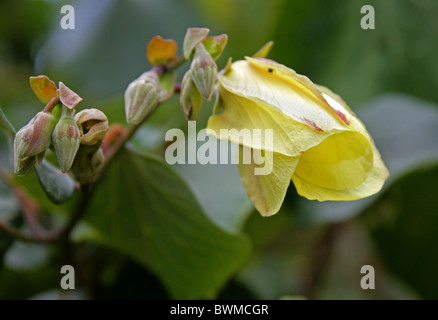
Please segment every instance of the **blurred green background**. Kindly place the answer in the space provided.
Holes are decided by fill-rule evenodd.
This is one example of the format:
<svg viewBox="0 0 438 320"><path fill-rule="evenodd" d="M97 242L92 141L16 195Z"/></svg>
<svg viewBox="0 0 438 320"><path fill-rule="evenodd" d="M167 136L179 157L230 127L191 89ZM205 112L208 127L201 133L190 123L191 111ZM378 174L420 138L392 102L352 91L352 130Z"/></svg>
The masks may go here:
<svg viewBox="0 0 438 320"><path fill-rule="evenodd" d="M218 62L219 69L224 68L228 56L236 60L254 53L270 39L275 43L269 57L291 68L341 95L367 126L392 176L378 195L360 201L318 203L298 197L292 184L281 211L273 217L261 218L247 198L235 166L215 166L185 165L177 168L205 214L220 229L245 239L251 246L240 263L232 267L227 279L201 294L182 296L172 294L172 284L163 284L164 275L125 247L93 237L93 227L84 223L75 234L77 255L84 264L83 285L72 293L59 292L59 265L61 252L54 247L13 242L0 232L0 299L55 298L141 298L162 299L174 297L241 299L275 299L302 296L314 299L438 299L438 99L438 4L436 0L337 0L333 1L241 0L177 0L31 1L3 0L0 4L0 106L16 128L23 126L42 107L29 86L28 76L44 74L56 82L62 81L84 99L79 108L98 107L107 114L111 122L124 123L123 95L128 83L150 67L146 57L146 44L155 35L175 39L181 47L187 27L209 27L213 35L226 33L230 41ZM166 129L176 127L187 128L176 96L162 107L135 137L133 143L136 148L162 155ZM19 225L22 220L17 202L5 183L0 180L0 219ZM45 213L62 216L70 204L59 207L49 204L34 175L15 181L42 203ZM373 265L376 273L375 290L363 290L360 286L362 265ZM75 8L75 30L62 30L60 9L66 3ZM375 30L363 30L360 26L362 5L373 5L375 12ZM7 170L12 170L6 134L0 134L0 165ZM197 128L204 127L212 106L210 102L204 105ZM177 74L180 81L184 68Z"/></svg>

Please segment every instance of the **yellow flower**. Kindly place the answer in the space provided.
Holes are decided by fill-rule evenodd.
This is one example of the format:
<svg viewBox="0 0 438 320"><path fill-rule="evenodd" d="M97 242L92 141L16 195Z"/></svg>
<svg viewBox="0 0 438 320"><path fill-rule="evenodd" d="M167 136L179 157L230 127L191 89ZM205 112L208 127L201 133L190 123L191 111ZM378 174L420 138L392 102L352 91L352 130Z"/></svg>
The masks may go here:
<svg viewBox="0 0 438 320"><path fill-rule="evenodd" d="M307 198L321 201L332 200L356 200L377 193L382 187L389 174L371 137L362 123L341 98L326 88L312 83L309 79L282 65L264 58L248 58L233 63L218 77L219 81L218 89L219 95L215 108L216 114L211 116L208 122L207 132L221 138L239 144L239 150L243 151L247 148L263 151L265 164L273 167L269 175L255 175L254 169L261 166L254 155L251 164L238 163L242 181L250 198L259 212L265 216L275 214L280 208L291 180L294 184L298 193ZM237 134L237 130L250 129L273 129L273 143L257 139L248 139ZM234 135L220 136L221 129L234 129ZM271 164L265 163L272 160Z"/></svg>

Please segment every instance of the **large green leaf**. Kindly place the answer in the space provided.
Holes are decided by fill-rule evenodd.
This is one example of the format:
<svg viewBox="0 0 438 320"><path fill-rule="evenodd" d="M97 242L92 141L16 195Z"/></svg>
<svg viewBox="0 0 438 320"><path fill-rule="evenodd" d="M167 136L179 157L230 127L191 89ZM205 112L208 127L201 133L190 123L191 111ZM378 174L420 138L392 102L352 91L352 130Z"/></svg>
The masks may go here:
<svg viewBox="0 0 438 320"><path fill-rule="evenodd" d="M130 255L142 263L157 275L175 298L186 299L206 297L216 292L246 258L249 252L249 244L245 237L226 233L215 225L206 217L189 188L175 171L159 158L145 154L123 151L114 162L99 185L87 216L89 223L96 228L103 242Z"/></svg>
<svg viewBox="0 0 438 320"><path fill-rule="evenodd" d="M417 172L404 178L393 187L389 189L381 199L367 211L366 220L376 243L381 258L387 268L394 274L412 287L425 299L438 299L438 279L437 275L438 265L438 257L437 253L438 243L438 199L437 195L438 185L438 166Z"/></svg>
<svg viewBox="0 0 438 320"><path fill-rule="evenodd" d="M241 181L237 166L231 163L231 159L236 156L234 152L237 148L237 145L233 145L227 141L217 140L218 155L221 148L227 147L230 151L228 155L228 164L188 164L175 166L177 170L184 178L187 183L192 189L200 204L210 219L225 230L230 232L239 233L247 217L252 212L254 207L249 199ZM201 146L198 141L197 148Z"/></svg>

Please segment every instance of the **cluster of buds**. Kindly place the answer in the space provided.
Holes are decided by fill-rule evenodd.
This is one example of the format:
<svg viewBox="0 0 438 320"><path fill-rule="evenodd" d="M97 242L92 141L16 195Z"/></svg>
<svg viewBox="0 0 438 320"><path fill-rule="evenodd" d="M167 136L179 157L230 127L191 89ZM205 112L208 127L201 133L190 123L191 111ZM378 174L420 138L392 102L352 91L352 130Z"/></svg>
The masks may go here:
<svg viewBox="0 0 438 320"><path fill-rule="evenodd" d="M227 36L223 35L207 37L210 29L202 28L189 28L184 39L184 55L187 60L191 60L191 66L184 76L181 87L181 92L180 101L187 119L194 120L198 115L202 106L202 98L209 100L212 98L216 82L218 69L215 62L219 57L224 49L227 42Z"/></svg>
<svg viewBox="0 0 438 320"><path fill-rule="evenodd" d="M91 183L96 179L104 162L103 153L100 148L108 128L108 120L104 113L96 109L86 109L79 112L75 115L75 107L82 99L60 82L58 91L53 82L44 76L31 78L31 84L34 91L41 100L48 103L44 110L40 112L26 125L17 132L14 141L14 172L18 175L24 175L36 164L40 167L46 151L50 148L55 151L61 172L71 172L81 184ZM62 114L58 120L52 113L58 105L62 110Z"/></svg>

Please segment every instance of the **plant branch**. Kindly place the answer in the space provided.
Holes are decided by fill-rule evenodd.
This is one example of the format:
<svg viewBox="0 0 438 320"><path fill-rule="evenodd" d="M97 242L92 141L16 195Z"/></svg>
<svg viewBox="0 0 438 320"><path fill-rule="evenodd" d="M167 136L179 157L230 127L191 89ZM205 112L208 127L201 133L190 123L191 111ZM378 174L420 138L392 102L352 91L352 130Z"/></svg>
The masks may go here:
<svg viewBox="0 0 438 320"><path fill-rule="evenodd" d="M318 287L326 271L330 261L330 258L333 252L335 246L336 240L344 227L345 223L334 223L328 225L321 236L317 240L315 245L311 253L310 261L306 271L302 287L304 296L309 299L315 299Z"/></svg>
<svg viewBox="0 0 438 320"><path fill-rule="evenodd" d="M0 220L0 230L1 230L7 234L17 239L27 242L41 242L37 240L38 238L26 235L16 228Z"/></svg>
<svg viewBox="0 0 438 320"><path fill-rule="evenodd" d="M0 166L0 178L10 187L14 194L19 204L24 217L28 224L31 229L35 235L39 235L41 230L38 221L37 217L39 216L41 211L39 206L35 200L31 197L28 194L24 189L16 185L10 176L3 167Z"/></svg>
<svg viewBox="0 0 438 320"><path fill-rule="evenodd" d="M48 234L44 235L38 235L30 236L23 233L19 230L12 226L3 222L0 219L0 230L2 230L6 233L18 239L26 242L41 243L65 243L68 239L71 232L79 220L81 219L92 196L94 188L93 185L88 185L84 187L88 190L82 194L82 197L79 201L71 215L63 228L55 230Z"/></svg>
<svg viewBox="0 0 438 320"><path fill-rule="evenodd" d="M82 193L82 197L76 206L64 228L59 232L55 238L63 239L67 239L73 229L77 223L82 217L85 212L89 202L94 192L95 188L94 189L95 184L83 185L82 188L85 191Z"/></svg>
<svg viewBox="0 0 438 320"><path fill-rule="evenodd" d="M168 65L167 66L167 71L172 71L176 69L182 65L186 60L185 56L183 55L182 55Z"/></svg>

